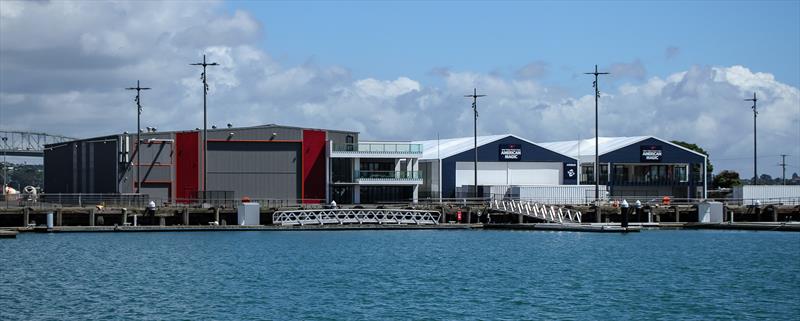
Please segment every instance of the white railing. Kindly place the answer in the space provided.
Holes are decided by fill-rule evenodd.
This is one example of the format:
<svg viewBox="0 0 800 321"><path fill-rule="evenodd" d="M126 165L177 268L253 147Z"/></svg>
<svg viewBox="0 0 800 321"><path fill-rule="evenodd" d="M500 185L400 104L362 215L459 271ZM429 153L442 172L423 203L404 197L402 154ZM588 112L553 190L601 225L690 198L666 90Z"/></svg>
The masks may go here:
<svg viewBox="0 0 800 321"><path fill-rule="evenodd" d="M489 203L490 209L507 212L508 213L519 214L549 222L558 223L581 223L582 214L578 211L570 209L528 201L502 200L494 200Z"/></svg>
<svg viewBox="0 0 800 321"><path fill-rule="evenodd" d="M433 225L438 224L441 214L435 211L396 209L310 209L305 210L277 211L273 213L273 224L286 225L313 225L336 224L402 224Z"/></svg>

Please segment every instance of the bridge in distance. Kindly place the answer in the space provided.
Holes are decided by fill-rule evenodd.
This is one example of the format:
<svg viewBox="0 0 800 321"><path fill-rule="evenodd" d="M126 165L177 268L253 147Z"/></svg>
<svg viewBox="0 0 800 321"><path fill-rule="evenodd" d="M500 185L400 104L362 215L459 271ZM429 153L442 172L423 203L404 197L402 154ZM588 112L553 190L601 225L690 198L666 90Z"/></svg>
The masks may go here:
<svg viewBox="0 0 800 321"><path fill-rule="evenodd" d="M74 140L75 138L57 135L53 135L45 133L20 131L4 131L0 130L0 155L7 156L18 156L43 157L44 145L57 143Z"/></svg>

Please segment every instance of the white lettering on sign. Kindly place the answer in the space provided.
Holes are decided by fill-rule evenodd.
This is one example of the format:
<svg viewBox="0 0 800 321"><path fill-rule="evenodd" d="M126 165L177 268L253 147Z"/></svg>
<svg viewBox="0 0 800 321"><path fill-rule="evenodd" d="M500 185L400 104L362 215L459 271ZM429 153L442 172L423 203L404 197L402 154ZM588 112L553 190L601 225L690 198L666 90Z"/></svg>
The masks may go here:
<svg viewBox="0 0 800 321"><path fill-rule="evenodd" d="M660 160L660 159L662 155L662 151L660 150L642 150L642 157L646 160L656 160L654 161Z"/></svg>
<svg viewBox="0 0 800 321"><path fill-rule="evenodd" d="M504 158L505 159L511 159L518 160L521 155L522 154L521 149L501 149L501 154Z"/></svg>

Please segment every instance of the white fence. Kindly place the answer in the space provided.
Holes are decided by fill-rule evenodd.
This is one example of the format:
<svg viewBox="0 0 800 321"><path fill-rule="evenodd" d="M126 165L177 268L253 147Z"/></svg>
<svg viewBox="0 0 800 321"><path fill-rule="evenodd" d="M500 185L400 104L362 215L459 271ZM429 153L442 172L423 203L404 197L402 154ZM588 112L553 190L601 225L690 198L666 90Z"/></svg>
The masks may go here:
<svg viewBox="0 0 800 321"><path fill-rule="evenodd" d="M490 192L492 200L498 200L509 199L531 201L540 203L556 205L577 204L588 204L593 202L595 197L595 185L530 185L528 186L490 186ZM600 200L604 201L608 200L608 194L606 185L599 185L599 192Z"/></svg>
<svg viewBox="0 0 800 321"><path fill-rule="evenodd" d="M744 205L750 205L754 204L758 201L762 204L770 204L781 203L791 205L795 205L800 204L800 185L744 185L734 187L733 192L732 199L740 201Z"/></svg>

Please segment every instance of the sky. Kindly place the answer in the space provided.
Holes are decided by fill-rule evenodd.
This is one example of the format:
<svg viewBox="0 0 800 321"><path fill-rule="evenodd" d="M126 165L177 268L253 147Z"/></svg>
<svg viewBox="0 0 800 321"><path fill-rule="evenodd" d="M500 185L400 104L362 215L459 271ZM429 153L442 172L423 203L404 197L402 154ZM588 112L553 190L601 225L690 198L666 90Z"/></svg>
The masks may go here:
<svg viewBox="0 0 800 321"><path fill-rule="evenodd" d="M360 131L362 139L413 140L472 136L471 102L462 96L475 89L488 96L479 101L479 134L515 134L537 142L594 137L594 102L590 77L583 74L596 66L612 74L600 78L600 136L652 136L695 143L707 150L716 170L737 170L744 178L752 175L753 113L746 99L756 91L760 97L758 110L759 172L780 176L780 154L789 154L787 173L800 171L800 1L544 2L426 2L176 1L170 2L0 1L0 129L38 131L75 137L89 137L135 130L136 111L131 92L124 91L138 80L153 90L143 93L143 127L175 130L202 127L202 88L199 69L188 65L206 57L220 65L209 70L209 124L246 126L268 123Z"/></svg>

